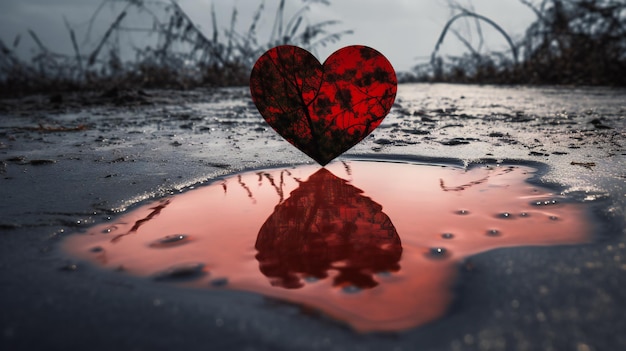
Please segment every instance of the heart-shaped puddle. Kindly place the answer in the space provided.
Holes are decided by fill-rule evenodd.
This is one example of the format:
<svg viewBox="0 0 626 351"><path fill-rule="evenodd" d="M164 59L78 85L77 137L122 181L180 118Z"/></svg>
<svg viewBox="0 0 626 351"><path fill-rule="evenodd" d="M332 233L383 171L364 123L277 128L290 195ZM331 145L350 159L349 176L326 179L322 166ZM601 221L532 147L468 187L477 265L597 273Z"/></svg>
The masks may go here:
<svg viewBox="0 0 626 351"><path fill-rule="evenodd" d="M582 244L590 239L586 207L555 194L550 190L527 182L537 169L518 165L483 166L464 169L454 166L365 161L333 162L326 168L307 166L246 172L217 180L208 185L142 206L108 223L93 227L85 234L70 236L63 246L72 254L107 268L153 279L160 284L171 282L193 288L246 290L311 307L348 324L358 331L391 331L412 328L442 317L453 299L452 289L459 264L464 258L493 248L528 245Z"/></svg>

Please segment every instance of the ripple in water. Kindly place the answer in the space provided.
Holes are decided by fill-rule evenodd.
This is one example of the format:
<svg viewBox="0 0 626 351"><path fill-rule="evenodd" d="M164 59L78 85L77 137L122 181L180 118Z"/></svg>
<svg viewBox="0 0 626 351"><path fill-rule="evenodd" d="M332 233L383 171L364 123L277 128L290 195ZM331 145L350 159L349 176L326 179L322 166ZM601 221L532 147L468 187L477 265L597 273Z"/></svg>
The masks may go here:
<svg viewBox="0 0 626 351"><path fill-rule="evenodd" d="M172 247L188 243L190 239L188 235L180 234L176 234L174 235L169 235L162 238L156 240L150 243L149 246L155 248L165 248Z"/></svg>
<svg viewBox="0 0 626 351"><path fill-rule="evenodd" d="M416 327L440 318L450 309L459 263L474 254L501 247L584 243L591 238L586 205L557 195L553 191L526 182L536 169L517 165L477 167L466 169L450 166L391 162L351 161L331 163L324 168L305 166L248 172L230 176L210 184L139 207L109 223L91 228L86 235L72 235L65 241L64 247L70 253L110 269L193 288L245 290L313 307L361 331L394 331Z"/></svg>

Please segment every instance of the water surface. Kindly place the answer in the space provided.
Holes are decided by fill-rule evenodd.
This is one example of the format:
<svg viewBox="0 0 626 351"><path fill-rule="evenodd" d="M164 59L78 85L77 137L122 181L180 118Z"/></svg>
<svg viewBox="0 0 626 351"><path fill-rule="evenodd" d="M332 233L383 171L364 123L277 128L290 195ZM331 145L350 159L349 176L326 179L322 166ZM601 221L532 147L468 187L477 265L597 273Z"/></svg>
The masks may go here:
<svg viewBox="0 0 626 351"><path fill-rule="evenodd" d="M307 306L348 324L357 331L392 331L416 327L445 316L453 299L459 266L469 256L492 249L515 246L577 244L591 239L586 207L529 181L539 170L525 165L483 165L464 169L455 165L352 160L332 163L325 168L312 165L251 171L222 178L200 187L144 205L110 222L93 227L84 234L71 236L64 244L70 253L108 269L153 279L156 284L178 284L189 288L245 290Z"/></svg>

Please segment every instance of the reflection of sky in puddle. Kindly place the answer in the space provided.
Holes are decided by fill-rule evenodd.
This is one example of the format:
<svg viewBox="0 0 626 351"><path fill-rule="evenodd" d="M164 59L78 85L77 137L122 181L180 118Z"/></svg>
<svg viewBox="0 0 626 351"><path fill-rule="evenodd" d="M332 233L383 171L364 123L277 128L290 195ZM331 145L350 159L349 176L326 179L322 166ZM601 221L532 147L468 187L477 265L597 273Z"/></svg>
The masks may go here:
<svg viewBox="0 0 626 351"><path fill-rule="evenodd" d="M402 330L424 324L444 315L453 297L452 290L459 262L468 256L499 247L582 243L588 240L589 231L584 208L526 181L536 170L525 166L482 166L466 170L451 166L365 161L335 162L322 169L312 166L254 171L228 177L206 186L142 206L110 223L94 227L87 234L71 236L64 247L71 253L109 268L193 287L246 290L312 307L349 324L358 331Z"/></svg>

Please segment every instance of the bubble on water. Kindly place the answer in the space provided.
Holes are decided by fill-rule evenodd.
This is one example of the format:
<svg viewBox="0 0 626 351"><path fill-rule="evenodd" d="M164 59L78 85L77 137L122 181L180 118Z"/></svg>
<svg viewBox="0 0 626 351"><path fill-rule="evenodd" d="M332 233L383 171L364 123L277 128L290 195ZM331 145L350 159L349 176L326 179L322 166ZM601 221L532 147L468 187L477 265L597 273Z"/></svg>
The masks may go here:
<svg viewBox="0 0 626 351"><path fill-rule="evenodd" d="M346 286L341 289L342 291L343 292L347 294L355 294L361 292L362 289L357 286L351 285L347 285L349 286Z"/></svg>
<svg viewBox="0 0 626 351"><path fill-rule="evenodd" d="M520 217L524 217L525 218L530 217L530 214L526 212L521 212L520 215Z"/></svg>
<svg viewBox="0 0 626 351"><path fill-rule="evenodd" d="M457 210L455 213L459 215L468 215L470 212L468 210L464 209L459 209L461 210Z"/></svg>
<svg viewBox="0 0 626 351"><path fill-rule="evenodd" d="M162 248L176 246L183 244L189 241L189 236L184 234L175 234L173 235L169 235L162 238L156 240L149 244L150 247L157 248Z"/></svg>
<svg viewBox="0 0 626 351"><path fill-rule="evenodd" d="M551 206L559 204L559 202L555 199L551 199L549 200L539 200L532 203L531 204L531 205L539 207L540 206Z"/></svg>
<svg viewBox="0 0 626 351"><path fill-rule="evenodd" d="M486 234L489 236L495 237L496 236L500 236L501 234L501 232L499 230L495 229L489 229Z"/></svg>
<svg viewBox="0 0 626 351"><path fill-rule="evenodd" d="M446 233L441 234L441 237L445 239L452 239L454 236L454 234L446 232Z"/></svg>
<svg viewBox="0 0 626 351"><path fill-rule="evenodd" d="M430 248L428 252L427 257L437 259L442 259L448 256L448 252L447 249L440 247L432 247L434 248Z"/></svg>
<svg viewBox="0 0 626 351"><path fill-rule="evenodd" d="M216 278L211 280L209 284L213 287L223 287L227 285L228 285L228 278L222 277L220 278Z"/></svg>
<svg viewBox="0 0 626 351"><path fill-rule="evenodd" d="M559 217L552 215L548 217L550 218L549 219L553 221L555 221L559 220Z"/></svg>
<svg viewBox="0 0 626 351"><path fill-rule="evenodd" d="M101 233L106 234L111 233L113 231L117 230L117 226L110 226L106 228L104 228L101 232Z"/></svg>
<svg viewBox="0 0 626 351"><path fill-rule="evenodd" d="M204 271L205 263L200 263L195 262L193 263L184 263L173 266L159 273L155 274L154 279L159 281L170 280L189 280L196 279L208 273Z"/></svg>
<svg viewBox="0 0 626 351"><path fill-rule="evenodd" d="M507 212L504 212L497 214L496 217L502 219L511 219L516 218L511 213Z"/></svg>

